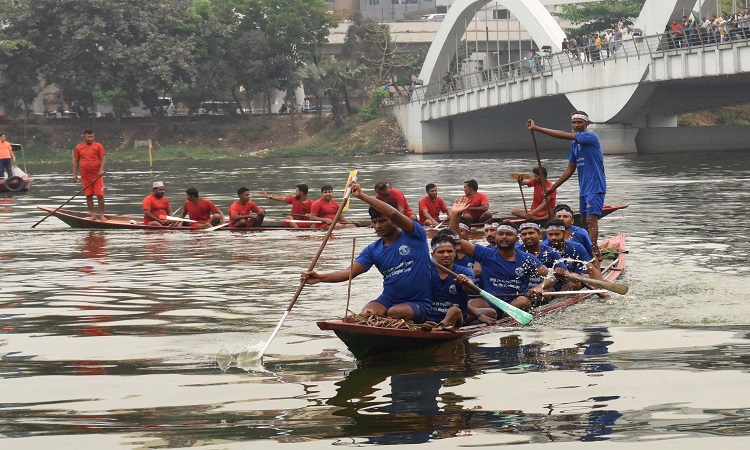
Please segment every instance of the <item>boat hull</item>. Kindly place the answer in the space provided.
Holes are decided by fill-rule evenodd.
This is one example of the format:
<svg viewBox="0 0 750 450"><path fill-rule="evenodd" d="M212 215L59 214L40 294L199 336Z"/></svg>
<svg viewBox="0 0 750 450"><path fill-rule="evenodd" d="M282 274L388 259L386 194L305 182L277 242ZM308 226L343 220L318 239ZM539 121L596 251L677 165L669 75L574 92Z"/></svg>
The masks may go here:
<svg viewBox="0 0 750 450"><path fill-rule="evenodd" d="M509 318L502 319L494 325L488 326L481 325L464 327L453 333L442 331L427 331L403 329L383 328L356 324L350 317L345 320L336 320L320 321L316 323L320 329L333 331L345 344L351 353L358 359L365 359L382 354L423 349L443 343L466 338L474 334L482 334L513 326L518 326L517 322ZM604 279L608 281L615 281L623 271L625 263L625 235L621 234L601 243L601 247L617 250L617 258L603 265L606 269ZM595 295L582 293L574 295L555 299L532 310L535 318L543 316L570 306Z"/></svg>

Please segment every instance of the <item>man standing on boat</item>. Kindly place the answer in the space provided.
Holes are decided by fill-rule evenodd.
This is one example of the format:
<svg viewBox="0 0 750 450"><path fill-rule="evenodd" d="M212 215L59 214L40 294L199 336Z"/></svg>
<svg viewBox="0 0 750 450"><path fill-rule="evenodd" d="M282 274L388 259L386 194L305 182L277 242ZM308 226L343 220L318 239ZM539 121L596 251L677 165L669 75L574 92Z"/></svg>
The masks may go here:
<svg viewBox="0 0 750 450"><path fill-rule="evenodd" d="M442 198L438 197L438 192L437 187L434 183L426 184L426 191L427 195L420 200L418 205L419 211L419 221L421 225L428 227L434 227L441 223L439 217L440 213L447 213L448 209Z"/></svg>
<svg viewBox="0 0 750 450"><path fill-rule="evenodd" d="M314 226L317 228L327 229L332 222L339 208L339 204L333 199L333 189L331 185L325 185L321 187L321 198L312 203L310 211L310 220L323 222ZM356 225L341 215L339 219L339 223L336 224L335 229L350 228Z"/></svg>
<svg viewBox="0 0 750 450"><path fill-rule="evenodd" d="M531 208L528 212L524 209L513 209L511 214L527 219L549 219L548 215L548 211L552 211L555 209L556 197L556 192L551 193L548 197L544 197L544 191L552 187L553 183L547 179L547 169L544 167L541 168L544 179L546 182L544 189L542 186L542 177L540 173L539 167L534 167L532 171L534 175L531 179L518 178L518 182L521 187L525 185L533 188L533 198ZM550 205L548 209L547 205L548 200Z"/></svg>
<svg viewBox="0 0 750 450"><path fill-rule="evenodd" d="M159 181L154 181L152 188L152 193L144 198L142 202L142 206L144 214L144 225L157 225L166 226L171 224L171 221L167 220L165 216L171 216L172 212L171 206L169 201L165 196L165 188L163 182Z"/></svg>
<svg viewBox="0 0 750 450"><path fill-rule="evenodd" d="M373 228L380 239L367 246L360 254L350 268L328 273L318 273L314 271L306 271L302 273L302 280L309 284L324 282L332 283L347 281L350 275L354 277L366 272L374 265L383 276L383 291L378 298L366 304L362 311L368 310L377 315L421 323L425 321L431 305L430 270L430 256L425 229L416 221L411 219L387 203L362 193L360 184L351 182L352 196L357 198L370 205L369 212Z"/></svg>
<svg viewBox="0 0 750 450"><path fill-rule="evenodd" d="M291 228L310 228L312 224L303 221L310 221L310 212L313 201L308 196L309 188L307 184L297 184L294 196L274 196L267 193L264 188L261 192L264 198L270 199L276 201L281 201L292 205L289 217L286 218L290 220L287 224ZM302 223L294 222L295 219L304 222Z"/></svg>
<svg viewBox="0 0 750 450"><path fill-rule="evenodd" d="M541 301L543 289L552 287L553 279L545 279L535 286L528 288L533 277L545 277L548 271L536 257L523 251L516 250L518 235L515 226L510 223L501 223L497 228L495 236L496 249L472 243L466 240L461 240L461 250L480 264L482 268L481 279L482 288L491 294L499 297L517 308L530 309L533 302ZM496 319L503 314L501 310L482 299L472 299L469 304L476 308L483 314ZM451 209L450 228L457 231L460 218L469 206L469 202L464 198L455 203Z"/></svg>
<svg viewBox="0 0 750 450"><path fill-rule="evenodd" d="M96 195L99 209L99 220L106 221L104 213L105 206L104 197L104 186L103 175L105 171L106 152L101 144L94 141L94 131L85 129L84 134L84 141L76 146L73 155L73 181L77 183L79 168L80 170L81 182L85 189L86 200L90 215L90 220L96 220L96 216L94 208L93 196Z"/></svg>
<svg viewBox="0 0 750 450"><path fill-rule="evenodd" d="M417 220L417 216L409 206L407 201L402 191L391 187L389 183L378 182L374 188L377 195L376 198L384 202L396 205L397 209L403 214L413 220Z"/></svg>
<svg viewBox="0 0 750 450"><path fill-rule="evenodd" d="M461 198L464 199L468 202L468 206L463 215L465 218L469 219L474 223L484 222L492 218L492 214L489 210L489 201L487 196L483 193L478 193L478 184L476 180L472 179L464 182L464 190L465 196Z"/></svg>
<svg viewBox="0 0 750 450"><path fill-rule="evenodd" d="M0 179L3 178L10 179L13 175L13 171L12 169L13 165L16 161L15 155L14 155L11 144L6 141L6 137L5 133L0 133ZM7 172L7 178L3 175Z"/></svg>
<svg viewBox="0 0 750 450"><path fill-rule="evenodd" d="M577 111L572 114L571 119L572 132L543 128L536 125L532 118L527 121L527 128L533 131L538 131L554 138L572 141L568 159L568 166L560 177L545 193L548 196L573 175L577 169L578 173L580 204L580 216L581 222L588 231L592 240L594 254L598 260L603 260L598 245L598 220L602 213L606 191L606 181L603 154L599 138L595 133L586 130L591 122L587 114L582 111Z"/></svg>
<svg viewBox="0 0 750 450"><path fill-rule="evenodd" d="M261 226L265 216L265 211L256 204L250 200L250 194L249 189L245 187L240 187L237 192L239 200L234 202L230 207L229 212L229 220L231 228L244 228L257 227Z"/></svg>
<svg viewBox="0 0 750 450"><path fill-rule="evenodd" d="M186 190L187 199L180 217L185 218L188 214L190 219L197 222L190 222L191 227L207 228L219 225L224 222L224 218L223 214L213 202L207 199L200 198L197 188L190 188Z"/></svg>

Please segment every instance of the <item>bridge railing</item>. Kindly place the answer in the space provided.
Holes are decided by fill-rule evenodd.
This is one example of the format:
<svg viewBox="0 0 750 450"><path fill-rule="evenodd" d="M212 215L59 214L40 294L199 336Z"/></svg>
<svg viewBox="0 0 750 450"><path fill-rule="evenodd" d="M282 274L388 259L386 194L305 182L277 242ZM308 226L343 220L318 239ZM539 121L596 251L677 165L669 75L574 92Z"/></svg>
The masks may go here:
<svg viewBox="0 0 750 450"><path fill-rule="evenodd" d="M536 77L588 64L592 65L647 56L651 57L660 53L710 47L733 42L750 40L750 21L736 21L728 23L723 34L718 27L706 29L700 28L683 30L681 35L672 32L668 32L647 36L637 36L624 40L603 44L599 47L595 46L582 46L562 52L547 54L536 54L531 58L470 73L451 76L447 75L440 81L424 85L413 85L406 89L397 89L392 98L386 101L386 106L414 102L423 102L427 100L452 96L462 92L519 80L525 78Z"/></svg>

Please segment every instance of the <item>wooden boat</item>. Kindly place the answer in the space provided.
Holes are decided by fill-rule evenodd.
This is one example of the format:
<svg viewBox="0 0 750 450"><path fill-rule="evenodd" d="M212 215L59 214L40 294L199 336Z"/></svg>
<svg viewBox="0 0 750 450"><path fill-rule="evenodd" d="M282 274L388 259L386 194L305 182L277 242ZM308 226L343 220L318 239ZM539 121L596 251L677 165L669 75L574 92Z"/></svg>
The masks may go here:
<svg viewBox="0 0 750 450"><path fill-rule="evenodd" d="M604 205L600 219L614 212L628 207L628 205ZM508 222L512 222L518 224L529 221L527 219L516 217L518 216L510 216L508 217L498 218L499 221ZM574 211L574 224L578 226L582 226L580 222L580 215L579 211ZM543 219L539 220L535 219L530 220L543 226L549 219ZM475 224L471 224L475 227L483 227L485 223L477 223Z"/></svg>
<svg viewBox="0 0 750 450"><path fill-rule="evenodd" d="M54 208L38 206L39 209L48 213L55 211L52 215L73 228L92 229L137 229L171 231L200 231L200 228L185 226L170 226L148 225L143 222L143 216L115 215L106 215L107 221L103 222L96 220L91 220L88 212L83 212L64 209L55 210ZM217 231L221 230L238 231L269 231L274 230L297 231L321 231L321 229L307 228L292 228L287 225L285 220L264 220L262 226L256 227L237 229L232 229L228 227L217 228Z"/></svg>
<svg viewBox="0 0 750 450"><path fill-rule="evenodd" d="M461 328L454 333L445 331L426 331L375 327L356 324L351 317L343 320L330 320L317 322L318 327L322 330L331 330L338 336L357 359L363 359L381 354L409 350L415 350L454 340L463 339L475 334L482 334L517 325L513 319L505 318L490 326L484 325L469 326ZM625 262L625 234L620 234L601 243L601 248L609 248L617 252L617 256L612 260L607 260L602 264L604 279L608 281L615 281L622 272ZM575 304L594 295L586 292L565 297L556 298L532 310L534 317L540 317Z"/></svg>

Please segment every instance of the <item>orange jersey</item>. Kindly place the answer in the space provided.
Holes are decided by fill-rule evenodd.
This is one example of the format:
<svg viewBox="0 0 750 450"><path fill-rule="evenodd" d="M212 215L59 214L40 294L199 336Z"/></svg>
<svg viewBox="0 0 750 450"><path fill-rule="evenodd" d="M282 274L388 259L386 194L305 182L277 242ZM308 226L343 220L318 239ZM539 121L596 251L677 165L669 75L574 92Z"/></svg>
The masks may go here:
<svg viewBox="0 0 750 450"><path fill-rule="evenodd" d="M99 174L102 158L106 153L102 145L96 141L88 145L84 141L76 146L74 153L74 159L78 160L79 164L82 183L85 184L95 179Z"/></svg>
<svg viewBox="0 0 750 450"><path fill-rule="evenodd" d="M325 202L323 198L321 198L312 203L311 207L310 214L315 216L321 218L332 220L334 219L338 210L340 205L334 200L331 200L330 203ZM327 228L327 224L318 224L315 228Z"/></svg>
<svg viewBox="0 0 750 450"><path fill-rule="evenodd" d="M420 200L418 205L419 209L419 220L420 224L424 224L425 219L426 219L423 215L423 210L427 210L428 214L435 220L439 220L439 215L441 212L446 213L448 212L448 208L442 199L438 197L434 200L428 195Z"/></svg>
<svg viewBox="0 0 750 450"><path fill-rule="evenodd" d="M165 197L158 199L152 193L143 199L142 206L144 211L148 211L156 217L163 220L164 216L168 215L168 211L171 211L171 207L168 199ZM154 220L144 214L144 222L146 223Z"/></svg>
<svg viewBox="0 0 750 450"><path fill-rule="evenodd" d="M284 202L292 205L290 213L292 215L303 215L310 214L311 208L313 201L309 199L304 202L302 202L294 196L288 196L284 198Z"/></svg>
<svg viewBox="0 0 750 450"><path fill-rule="evenodd" d="M391 193L389 197L383 196L379 194L375 197L380 200L388 203L395 204L397 209L401 210L403 207L403 213L408 216L414 214L407 202L404 195L400 190L391 187Z"/></svg>
<svg viewBox="0 0 750 450"><path fill-rule="evenodd" d="M236 201L230 206L229 213L230 217L229 219L231 227L233 227L236 221L233 217L239 216L243 216L248 215L252 212L257 213L261 210L256 203L249 201L244 205L241 204L240 201Z"/></svg>
<svg viewBox="0 0 750 450"><path fill-rule="evenodd" d="M186 201L183 207L185 212L188 214L190 219L203 223L208 223L213 213L218 213L219 210L212 201L201 198L196 205L190 201Z"/></svg>
<svg viewBox="0 0 750 450"><path fill-rule="evenodd" d="M541 188L541 184L538 184L535 179L532 178L529 182L529 186L533 188L533 199L531 207L532 210L536 208L543 203L544 199L543 192ZM557 191L554 191L548 196L550 208L553 212L556 205L556 197ZM536 215L543 216L547 215L547 209L540 211ZM548 189L554 184L550 181L546 179L546 185Z"/></svg>
<svg viewBox="0 0 750 450"><path fill-rule="evenodd" d="M472 208L475 207L479 207L483 205L489 205L488 197L485 194L477 192L473 197L469 197L465 196L461 198L469 201L468 207ZM479 219L483 212L479 211L471 210L472 211L465 211L475 220Z"/></svg>
<svg viewBox="0 0 750 450"><path fill-rule="evenodd" d="M10 143L6 141L4 142L0 142L0 159L8 159L12 158L12 147Z"/></svg>

